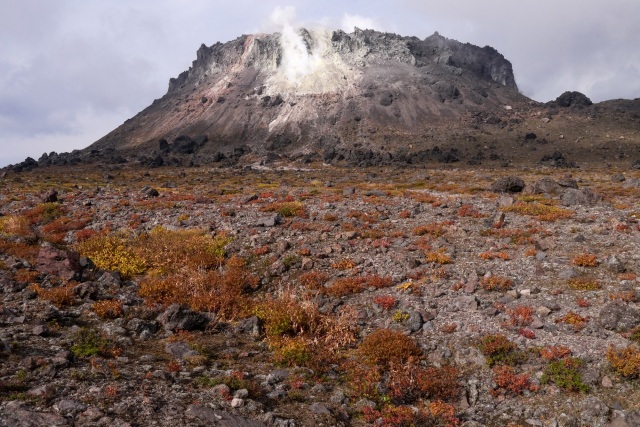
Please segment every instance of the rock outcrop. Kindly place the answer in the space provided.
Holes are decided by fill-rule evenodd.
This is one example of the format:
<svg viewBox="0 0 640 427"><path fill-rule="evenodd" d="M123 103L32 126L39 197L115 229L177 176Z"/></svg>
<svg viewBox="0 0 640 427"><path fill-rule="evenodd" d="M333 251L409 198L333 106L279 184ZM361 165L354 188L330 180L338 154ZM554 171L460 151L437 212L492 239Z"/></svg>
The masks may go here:
<svg viewBox="0 0 640 427"><path fill-rule="evenodd" d="M523 103L529 100L518 92L510 62L490 46L482 48L446 38L436 33L425 39L358 29L349 34L342 31L310 31L303 29L272 34L244 35L230 42L200 47L191 68L170 80L168 92L163 97L84 151L96 154L106 153L110 163L117 163L120 155L138 159L149 166L222 162L232 162L245 155L275 159L280 155L328 162L342 160L357 164L372 164L416 157L437 158L446 149L426 140L432 126L439 122L458 119L474 111L503 110L505 105ZM455 153L450 156L443 155L446 161L456 160Z"/></svg>

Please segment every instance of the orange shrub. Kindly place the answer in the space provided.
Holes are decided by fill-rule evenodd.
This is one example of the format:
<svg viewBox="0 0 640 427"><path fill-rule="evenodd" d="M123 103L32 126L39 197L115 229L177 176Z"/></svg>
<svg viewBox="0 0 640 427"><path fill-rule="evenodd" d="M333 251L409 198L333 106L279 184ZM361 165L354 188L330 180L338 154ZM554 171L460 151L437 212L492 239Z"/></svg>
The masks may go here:
<svg viewBox="0 0 640 427"><path fill-rule="evenodd" d="M325 288L325 293L329 295L337 297L341 297L361 292L366 287L365 283L365 279L362 277L348 277L344 278L340 278L333 282L329 287Z"/></svg>
<svg viewBox="0 0 640 427"><path fill-rule="evenodd" d="M310 271L300 275L298 278L298 283L304 287L310 289L316 290L321 288L326 283L329 278L328 274L316 271Z"/></svg>
<svg viewBox="0 0 640 427"><path fill-rule="evenodd" d="M428 234L434 237L438 237L443 235L447 232L446 227L453 224L450 222L441 222L439 223L432 223L415 227L413 230L413 234L418 236L422 236Z"/></svg>
<svg viewBox="0 0 640 427"><path fill-rule="evenodd" d="M528 306L519 306L515 308L508 310L508 314L510 319L509 323L513 326L519 327L526 326L532 323L533 319L533 315L534 311L532 307Z"/></svg>
<svg viewBox="0 0 640 427"><path fill-rule="evenodd" d="M402 364L411 361L416 361L422 357L422 353L420 349L414 341L401 332L389 329L376 329L368 335L358 347L358 352L363 356L363 362L372 365L388 366L391 364Z"/></svg>
<svg viewBox="0 0 640 427"><path fill-rule="evenodd" d="M543 359L550 361L561 359L568 357L573 353L569 348L562 346L548 346L541 349L540 354Z"/></svg>
<svg viewBox="0 0 640 427"><path fill-rule="evenodd" d="M571 263L576 266L587 267L596 267L600 264L596 256L592 254L581 254L574 257Z"/></svg>
<svg viewBox="0 0 640 427"><path fill-rule="evenodd" d="M17 258L26 259L31 265L35 264L35 261L40 250L40 247L36 245L30 245L26 243L10 241L0 238L0 252L11 255Z"/></svg>
<svg viewBox="0 0 640 427"><path fill-rule="evenodd" d="M458 397L460 388L457 381L458 372L453 366L445 366L438 368L434 367L424 368L411 363L407 365L391 365L387 384L387 388L392 399L397 403L412 403L419 399L434 399L452 401Z"/></svg>
<svg viewBox="0 0 640 427"><path fill-rule="evenodd" d="M330 265L332 266L330 267L340 270L345 270L353 268L357 265L355 262L350 259L346 258L336 261Z"/></svg>
<svg viewBox="0 0 640 427"><path fill-rule="evenodd" d="M393 308L397 305L397 299L394 297L389 295L386 295L382 296L376 296L373 301L376 305L380 306L383 310L389 310Z"/></svg>
<svg viewBox="0 0 640 427"><path fill-rule="evenodd" d="M431 251L426 253L425 256L427 262L439 264L443 265L445 264L449 264L453 262L452 257L445 253L445 249L442 248L436 251Z"/></svg>
<svg viewBox="0 0 640 427"><path fill-rule="evenodd" d="M568 313L555 320L556 323L564 323L569 324L573 326L575 331L579 331L585 327L588 320L588 318L580 315L570 310Z"/></svg>
<svg viewBox="0 0 640 427"><path fill-rule="evenodd" d="M123 305L122 301L116 300L102 300L94 303L92 306L93 311L95 312L97 316L103 319L115 319L123 315Z"/></svg>
<svg viewBox="0 0 640 427"><path fill-rule="evenodd" d="M479 218L483 216L473 205L469 204L463 204L458 210L457 215L460 217L466 217Z"/></svg>
<svg viewBox="0 0 640 427"><path fill-rule="evenodd" d="M529 374L516 374L514 369L509 366L498 366L493 368L494 374L494 380L500 389L502 389L512 394L517 395L522 394L523 391L527 390L534 391L538 388L532 384Z"/></svg>
<svg viewBox="0 0 640 427"><path fill-rule="evenodd" d="M501 276L493 276L489 277L484 277L481 281L482 288L488 291L506 291L511 289L513 283L511 279Z"/></svg>
<svg viewBox="0 0 640 427"><path fill-rule="evenodd" d="M50 302L60 308L72 305L75 303L75 297L72 289L78 284L74 282L70 282L66 284L50 288L44 288L37 284L33 284L29 286L29 289L36 293L41 298Z"/></svg>
<svg viewBox="0 0 640 427"><path fill-rule="evenodd" d="M480 339L477 345L478 348L486 358L489 366L500 365L512 365L517 363L521 359L521 355L517 348L516 344L510 341L505 335L499 334L495 334L493 335L486 335Z"/></svg>
<svg viewBox="0 0 640 427"><path fill-rule="evenodd" d="M31 283L35 281L40 275L39 271L35 271L24 269L19 269L15 274L15 280L20 283Z"/></svg>
<svg viewBox="0 0 640 427"><path fill-rule="evenodd" d="M502 259L503 260L508 260L510 259L510 255L508 253L504 252L498 252L486 251L488 252L483 252L479 254L480 258L487 260L492 260L498 258Z"/></svg>
<svg viewBox="0 0 640 427"><path fill-rule="evenodd" d="M23 214L28 219L31 224L47 224L63 215L67 210L64 206L59 203L53 202L48 203L42 203L37 205Z"/></svg>
<svg viewBox="0 0 640 427"><path fill-rule="evenodd" d="M616 373L626 378L636 378L640 377L640 349L634 345L629 345L625 348L619 349L613 346L609 347L606 355L609 362Z"/></svg>
<svg viewBox="0 0 640 427"><path fill-rule="evenodd" d="M609 299L612 300L621 300L627 302L634 302L636 299L636 295L634 291L632 290L628 290L630 291L623 291L613 292L609 293Z"/></svg>
<svg viewBox="0 0 640 427"><path fill-rule="evenodd" d="M148 276L141 280L139 294L149 302L165 305L176 303L189 305L193 310L214 312L223 319L233 319L248 309L248 302L245 291L254 288L258 282L258 278L249 273L246 267L246 263L241 257L232 257L227 262L223 270L197 271L184 270L164 277Z"/></svg>

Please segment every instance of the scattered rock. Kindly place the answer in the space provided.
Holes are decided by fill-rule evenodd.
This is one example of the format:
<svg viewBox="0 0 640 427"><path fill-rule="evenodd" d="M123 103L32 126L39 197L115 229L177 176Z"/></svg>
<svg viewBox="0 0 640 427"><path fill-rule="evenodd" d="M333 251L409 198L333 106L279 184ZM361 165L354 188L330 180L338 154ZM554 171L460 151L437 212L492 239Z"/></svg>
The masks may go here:
<svg viewBox="0 0 640 427"><path fill-rule="evenodd" d="M210 426L229 427L266 427L263 423L256 421L247 419L237 416L232 415L226 412L221 411L217 411L213 409L199 405L189 405L185 411L185 415L188 419L197 420L206 423Z"/></svg>
<svg viewBox="0 0 640 427"><path fill-rule="evenodd" d="M579 205L592 206L603 200L602 196L591 191L592 190L585 189L579 190L570 188L565 190L561 198L561 204L564 206L574 206Z"/></svg>
<svg viewBox="0 0 640 427"><path fill-rule="evenodd" d="M169 342L165 344L165 352L169 354L178 359L186 359L197 356L200 354L191 348L186 342Z"/></svg>
<svg viewBox="0 0 640 427"><path fill-rule="evenodd" d="M146 186L141 189L141 193L145 196L149 198L154 198L159 196L159 192L156 189Z"/></svg>
<svg viewBox="0 0 640 427"><path fill-rule="evenodd" d="M48 189L41 197L41 199L43 203L51 203L58 202L58 192L54 189Z"/></svg>
<svg viewBox="0 0 640 427"><path fill-rule="evenodd" d="M163 326L165 330L173 331L178 330L183 330L187 331L203 329L207 326L210 320L207 316L201 313L195 312L187 308L181 306L177 304L173 304L164 311L157 319Z"/></svg>
<svg viewBox="0 0 640 427"><path fill-rule="evenodd" d="M263 322L256 316L253 316L246 319L241 320L236 324L235 329L235 333L241 333L250 335L256 337L260 336L262 332L262 326Z"/></svg>
<svg viewBox="0 0 640 427"><path fill-rule="evenodd" d="M256 223L256 226L265 227L273 227L284 222L284 219L281 214L277 213L272 215L266 216L258 219Z"/></svg>
<svg viewBox="0 0 640 427"><path fill-rule="evenodd" d="M617 300L605 305L600 311L598 317L598 321L601 326L606 329L624 332L640 325L640 311L627 303Z"/></svg>
<svg viewBox="0 0 640 427"><path fill-rule="evenodd" d="M522 191L525 186L525 182L521 178L514 176L508 176L499 179L494 182L491 186L491 191L499 193L517 193Z"/></svg>

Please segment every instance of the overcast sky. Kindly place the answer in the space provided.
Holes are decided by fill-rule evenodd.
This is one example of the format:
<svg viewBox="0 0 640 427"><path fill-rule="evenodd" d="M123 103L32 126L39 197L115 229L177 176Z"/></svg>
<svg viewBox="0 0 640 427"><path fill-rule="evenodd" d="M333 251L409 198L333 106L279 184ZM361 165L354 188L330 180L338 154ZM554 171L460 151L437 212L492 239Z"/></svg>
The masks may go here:
<svg viewBox="0 0 640 427"><path fill-rule="evenodd" d="M429 0L306 1L238 0L213 1L199 0L0 0L0 167L52 151L62 152L86 147L166 93L169 78L189 68L199 45L229 41L243 34L279 30L270 17L277 8L293 7L297 24L350 31L356 26L423 38L437 31L446 37L482 46L491 45L512 62L517 83L522 93L538 101L550 101L566 90L579 90L596 102L608 99L640 97L640 1L636 0L459 0L452 2Z"/></svg>

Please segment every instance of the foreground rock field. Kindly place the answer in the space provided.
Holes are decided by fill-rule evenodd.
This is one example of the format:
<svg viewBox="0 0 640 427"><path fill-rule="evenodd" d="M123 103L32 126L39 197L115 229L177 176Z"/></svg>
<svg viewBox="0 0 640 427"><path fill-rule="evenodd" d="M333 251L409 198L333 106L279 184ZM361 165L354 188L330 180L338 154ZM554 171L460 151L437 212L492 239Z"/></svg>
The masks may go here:
<svg viewBox="0 0 640 427"><path fill-rule="evenodd" d="M640 171L611 168L603 170L532 168L512 169L345 169L323 166L306 169L127 168L93 166L3 174L0 185L0 426L506 426L640 426L640 197Z"/></svg>

